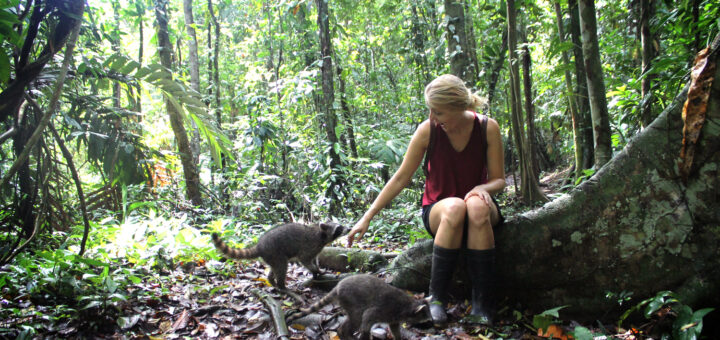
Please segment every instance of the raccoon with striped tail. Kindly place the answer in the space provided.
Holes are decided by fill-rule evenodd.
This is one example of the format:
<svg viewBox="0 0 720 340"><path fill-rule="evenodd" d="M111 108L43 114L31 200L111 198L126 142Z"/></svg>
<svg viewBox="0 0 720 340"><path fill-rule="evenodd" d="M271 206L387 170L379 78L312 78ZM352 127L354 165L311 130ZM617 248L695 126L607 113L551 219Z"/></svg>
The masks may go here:
<svg viewBox="0 0 720 340"><path fill-rule="evenodd" d="M299 312L295 312L287 316L286 320L289 325L295 320L319 310L324 306L331 303L337 303L344 311L347 317L338 330L338 334L341 339L352 339L354 332L360 332L360 339L369 339L371 328L374 324L384 322L390 325L394 339L401 339L400 326L401 322L417 323L426 321L430 319L428 302L424 299L416 300L403 290L392 286L372 275L366 274L358 274L344 278L330 292L317 302L306 308L301 308Z"/></svg>
<svg viewBox="0 0 720 340"><path fill-rule="evenodd" d="M240 259L248 259L261 258L271 268L268 279L273 286L282 291L286 291L285 283L288 265L289 261L298 261L312 273L316 278L321 272L317 264L316 258L323 248L339 237L348 233L349 229L336 223L329 223L307 225L296 223L289 223L277 226L264 233L259 239L256 245L243 249L231 248L221 240L217 233L212 233L212 240L217 250L229 258Z"/></svg>

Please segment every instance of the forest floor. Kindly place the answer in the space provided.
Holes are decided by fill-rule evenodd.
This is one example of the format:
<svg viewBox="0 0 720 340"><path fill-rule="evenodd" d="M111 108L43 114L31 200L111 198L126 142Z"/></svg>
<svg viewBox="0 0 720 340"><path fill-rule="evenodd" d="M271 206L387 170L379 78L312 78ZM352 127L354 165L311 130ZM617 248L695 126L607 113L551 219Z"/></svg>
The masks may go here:
<svg viewBox="0 0 720 340"><path fill-rule="evenodd" d="M222 267L222 263L191 263L177 266L157 277L156 282L136 284L135 289L152 292L143 299L127 302L125 315L132 315L120 330L110 337L147 338L164 338L277 339L278 334L274 326L266 295L286 312L302 307L297 301L273 289L266 279L268 270L258 261L245 261L241 263L226 262L228 275L219 274L216 267ZM552 317L552 312L546 317L558 321L549 331L538 331L533 325L533 319L538 317L502 306L493 327L475 326L464 323L464 317L468 314L470 307L467 301L453 301L448 310L450 324L444 329L434 329L430 323L408 325L402 330L404 339L538 339L554 337L560 339L573 338L569 334L579 323L572 321L562 321ZM309 326L291 325L288 333L289 339L337 339L337 330L344 317L340 308L330 304L318 312L321 316L316 325ZM327 291L305 287L311 276L302 266L291 265L288 272L288 288L300 295L309 303L320 299ZM358 243L359 248L389 253L402 251L406 244L386 240ZM543 177L541 186L547 195L556 194L567 174L566 170L550 173ZM616 339L633 339L638 338L629 331L615 329L610 325L598 325L607 331L611 329ZM387 339L392 337L387 325L378 325L372 330L375 339ZM514 184L510 175L507 182L509 187ZM345 243L344 238L335 243Z"/></svg>
<svg viewBox="0 0 720 340"><path fill-rule="evenodd" d="M284 313L295 310L303 305L271 287L266 279L268 270L259 261L198 261L182 263L159 259L152 270L138 269L138 279L124 287L124 291L101 298L99 302L78 310L72 318L57 314L59 299L42 301L35 297L11 297L8 293L1 296L0 313L3 307L35 312L33 317L0 319L0 338L22 338L23 333L16 330L32 325L38 333L24 333L43 338L174 339L181 338L222 339L277 339L278 335L269 306L273 301ZM444 329L434 329L430 323L407 325L403 330L403 337L410 339L538 339L554 337L560 339L587 339L642 339L649 338L633 330L619 329L609 323L580 324L574 321L560 319L557 309L538 315L500 304L496 321L492 327L476 326L463 322L470 308L468 301L453 301L448 310L450 324ZM320 317L315 325L307 326L294 325L290 327L288 339L338 339L336 331L344 316L338 306L329 305L319 311ZM309 303L320 299L327 291L309 288L303 284L312 277L307 270L297 265L290 265L287 278L288 288L301 296ZM409 243L389 239L362 241L357 245L361 248L390 253L402 251ZM543 175L541 186L547 195L553 196L562 188L568 169ZM387 326L379 325L373 331L373 336L378 339L392 338ZM510 193L503 204L509 207L508 211L519 211L519 204ZM104 278L102 282L110 292L115 292L112 281ZM538 330L538 323L550 324L547 330ZM512 176L508 176L508 188L514 187ZM344 237L335 243L344 246L346 242ZM113 298L119 294L123 299Z"/></svg>

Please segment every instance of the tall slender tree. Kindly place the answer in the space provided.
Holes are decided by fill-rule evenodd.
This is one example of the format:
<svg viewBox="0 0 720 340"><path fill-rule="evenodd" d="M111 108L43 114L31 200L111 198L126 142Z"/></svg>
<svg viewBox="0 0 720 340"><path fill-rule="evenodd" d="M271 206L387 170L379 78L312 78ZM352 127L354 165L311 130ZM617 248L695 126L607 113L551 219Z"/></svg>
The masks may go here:
<svg viewBox="0 0 720 340"><path fill-rule="evenodd" d="M425 31L420 17L418 13L418 0L413 0L410 5L411 13L411 28L410 33L414 51L413 52L413 62L415 63L416 69L419 75L419 89L421 90L426 84L430 82L430 74L428 68L428 64L425 49L426 38Z"/></svg>
<svg viewBox="0 0 720 340"><path fill-rule="evenodd" d="M573 82L571 73L569 69L565 68L564 75L566 90L566 96L568 103L568 110L572 124L574 146L575 170L575 178L579 178L582 174L583 164L582 140L580 131L582 118L578 113L577 103L573 88ZM555 0L553 4L556 16L556 20L559 42L565 43L565 33L561 5L559 0ZM570 65L570 60L567 51L563 50L561 54L561 58L563 65Z"/></svg>
<svg viewBox="0 0 720 340"><path fill-rule="evenodd" d="M582 149L583 161L582 167L578 171L581 176L582 169L588 169L592 167L594 163L594 150L592 124L586 74L584 62L584 55L582 47L582 39L580 31L580 21L577 0L568 0L568 8L570 19L570 32L573 49L576 85L575 90L575 97L577 105L579 121L578 122Z"/></svg>
<svg viewBox="0 0 720 340"><path fill-rule="evenodd" d="M502 35L502 44L500 48L500 51L496 58L492 64L492 68L490 72L488 83L488 111L492 110L497 85L506 57L508 46L508 30L504 29Z"/></svg>
<svg viewBox="0 0 720 340"><path fill-rule="evenodd" d="M202 199L200 189L200 181L197 166L194 162L193 155L181 114L166 95L164 95L166 108L175 137L186 183L186 194L187 198L192 204L197 206L202 204ZM168 27L167 4L168 0L154 0L157 25L157 40L160 59L162 65L171 72L173 69L173 48L169 38Z"/></svg>
<svg viewBox="0 0 720 340"><path fill-rule="evenodd" d="M523 28L523 38L525 42L521 48L522 58L523 89L525 108L525 122L527 134L526 143L528 144L524 147L530 149L530 162L533 169L534 177L538 177L540 173L541 169L549 167L546 155L541 149L539 145L539 140L534 122L535 118L535 107L533 99L533 84L531 72L532 60L527 39L527 26ZM521 20L524 27L524 20Z"/></svg>
<svg viewBox="0 0 720 340"><path fill-rule="evenodd" d="M479 65L477 53L477 44L475 34L474 24L473 21L474 17L470 3L468 0L463 0L464 8L465 26L467 46L467 50L469 62L470 70L473 74L473 81L476 82L478 81L479 73ZM477 83L472 83L473 87L477 86Z"/></svg>
<svg viewBox="0 0 720 340"><path fill-rule="evenodd" d="M655 116L652 110L653 97L652 90L652 85L655 75L648 72L652 66L652 62L656 55L655 44L655 37L651 28L651 21L654 16L655 10L655 0L640 0L640 27L639 25L642 49L642 72L643 76L641 84L641 89L640 122L642 127L646 127L654 120Z"/></svg>
<svg viewBox="0 0 720 340"><path fill-rule="evenodd" d="M146 10L146 5L144 1L140 0L135 0L134 4L135 8L135 15L137 15L136 22L138 25L138 36L139 40L138 53L138 57L137 61L139 66L143 66L144 42L144 22ZM137 112L142 112L142 98L140 85L138 82L135 86L136 93L134 97L134 110ZM138 120L142 120L142 115L138 115Z"/></svg>
<svg viewBox="0 0 720 340"><path fill-rule="evenodd" d="M220 106L221 100L219 74L219 62L220 40L220 24L215 14L212 0L208 0L208 10L210 18L208 25L214 27L214 39L211 39L214 43L212 51L213 51L211 60L212 64L209 72L212 74L212 86L214 89L214 110L217 123L219 128L221 127L222 119L222 111ZM210 28L207 34L210 34Z"/></svg>
<svg viewBox="0 0 720 340"><path fill-rule="evenodd" d="M336 132L337 120L334 108L334 91L332 59L332 45L330 34L328 4L326 0L316 0L318 11L317 22L319 30L321 61L321 74L323 95L322 108L324 118L321 123L325 130L330 146L329 150L330 156L330 169L333 174L329 183L327 191L327 196L329 200L331 213L338 213L340 205L338 192L342 191L339 173L341 162L340 157L336 149L336 145L339 145Z"/></svg>
<svg viewBox="0 0 720 340"><path fill-rule="evenodd" d="M198 46L193 13L193 0L183 0L184 20L188 38L188 62L190 77L190 84L192 89L199 93L200 93L199 63L198 54ZM192 139L191 146L193 153L194 163L199 164L200 148L200 134L196 124L192 120Z"/></svg>
<svg viewBox="0 0 720 340"><path fill-rule="evenodd" d="M339 85L339 91L341 96L340 100L342 112L342 116L345 121L347 137L348 142L351 154L354 158L358 158L358 154L356 142L355 138L354 123L352 118L352 114L347 99L347 93L346 82L344 77L342 68L338 62L337 68L336 66Z"/></svg>
<svg viewBox="0 0 720 340"><path fill-rule="evenodd" d="M508 51L509 53L509 64L511 89L510 94L510 103L513 134L517 151L521 176L521 192L524 202L531 204L548 200L540 189L536 174L533 167L531 153L532 151L525 135L522 113L519 67L519 61L516 53L517 47L517 26L515 0L507 0Z"/></svg>
<svg viewBox="0 0 720 340"><path fill-rule="evenodd" d="M600 168L612 158L611 136L605 86L600 55L597 33L597 24L594 0L578 0L578 11L579 9L583 51L592 120L594 143L595 167Z"/></svg>

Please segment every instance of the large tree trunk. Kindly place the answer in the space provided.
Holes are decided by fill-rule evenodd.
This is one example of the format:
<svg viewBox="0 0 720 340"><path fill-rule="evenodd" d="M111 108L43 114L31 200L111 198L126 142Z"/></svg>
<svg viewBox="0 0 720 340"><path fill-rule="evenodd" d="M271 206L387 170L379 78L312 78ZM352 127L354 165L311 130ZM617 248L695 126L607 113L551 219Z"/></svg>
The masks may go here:
<svg viewBox="0 0 720 340"><path fill-rule="evenodd" d="M186 183L186 193L187 199L191 201L193 205L198 206L202 204L201 194L199 185L200 181L196 164L193 161L193 155L183 122L182 116L171 102L169 98L165 98L166 109L168 113L177 144ZM157 39L161 64L169 70L173 69L172 45L170 42L167 27L168 20L167 13L167 0L155 0L155 12L158 25Z"/></svg>
<svg viewBox="0 0 720 340"><path fill-rule="evenodd" d="M498 252L498 266L503 282L503 294L535 311L568 305L562 312L581 319L614 318L634 303L626 304L619 308L617 302L605 298L607 292L632 292L635 299L650 297L663 290L672 290L678 294L682 302L696 308L716 306L719 301L720 259L717 255L720 250L720 129L720 67L710 71L715 79L710 90L705 121L694 149L694 161L685 182L677 164L683 143L683 117L699 117L690 109L683 115L683 104L695 107L702 96L693 95L689 101L687 86L656 120L639 134L618 154L590 179L569 193L537 209L512 218L495 233ZM431 255L432 241L416 245L397 258L389 272L396 273L392 283L407 289L426 290L429 271L427 256ZM713 63L718 63L720 52L711 57ZM685 129L692 129L693 124L688 123ZM689 137L685 143L690 147Z"/></svg>
<svg viewBox="0 0 720 340"><path fill-rule="evenodd" d="M469 47L465 24L464 0L444 0L446 15L448 17L447 30L447 43L450 66L451 73L464 80L468 87L473 88L475 85L477 73L470 61L469 53Z"/></svg>
<svg viewBox="0 0 720 340"><path fill-rule="evenodd" d="M592 124L594 143L595 167L599 169L612 158L611 137L605 87L597 35L597 24L594 0L578 0L578 8L580 16L580 21L583 51L590 105L590 110L592 117Z"/></svg>

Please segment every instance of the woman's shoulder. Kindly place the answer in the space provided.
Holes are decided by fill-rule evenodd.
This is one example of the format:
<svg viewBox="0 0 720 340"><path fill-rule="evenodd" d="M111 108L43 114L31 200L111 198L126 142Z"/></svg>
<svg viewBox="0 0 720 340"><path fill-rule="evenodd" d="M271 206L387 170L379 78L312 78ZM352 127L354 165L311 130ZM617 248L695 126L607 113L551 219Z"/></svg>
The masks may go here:
<svg viewBox="0 0 720 340"><path fill-rule="evenodd" d="M490 130L495 131L499 131L499 125L496 120L488 116L486 116L487 118L487 129Z"/></svg>
<svg viewBox="0 0 720 340"><path fill-rule="evenodd" d="M429 142L432 125L428 118L418 125L414 134L414 139L418 140L423 145L428 146Z"/></svg>

